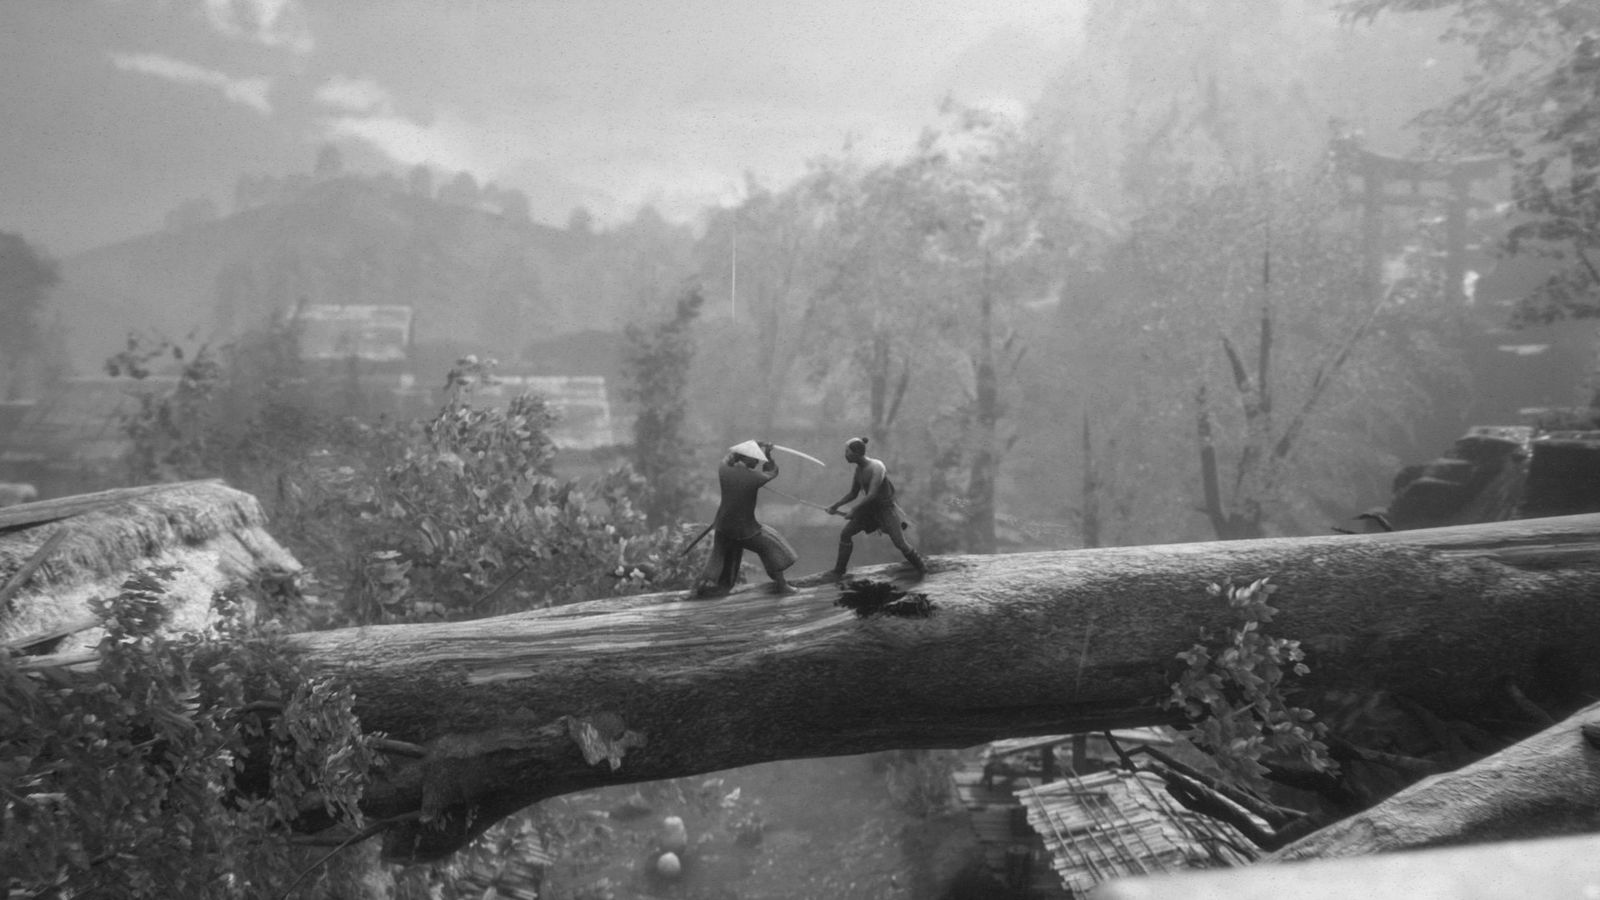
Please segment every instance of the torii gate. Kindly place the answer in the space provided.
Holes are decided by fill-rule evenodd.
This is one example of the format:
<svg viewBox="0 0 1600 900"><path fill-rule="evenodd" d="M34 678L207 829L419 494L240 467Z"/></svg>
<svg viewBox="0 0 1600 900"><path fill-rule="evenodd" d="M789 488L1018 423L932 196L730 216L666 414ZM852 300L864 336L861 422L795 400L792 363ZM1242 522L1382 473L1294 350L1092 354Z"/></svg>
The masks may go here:
<svg viewBox="0 0 1600 900"><path fill-rule="evenodd" d="M1363 250L1367 283L1372 291L1378 291L1383 255L1383 213L1385 207L1420 207L1443 205L1446 218L1445 280L1448 300L1459 304L1465 301L1464 279L1466 271L1468 209L1489 209L1493 204L1472 196L1473 184L1497 178L1502 162L1499 157L1487 156L1448 160L1424 160L1385 155L1363 148L1355 136L1340 136L1333 141L1333 163L1343 177L1361 179L1361 188L1346 195L1349 202L1361 204L1363 215ZM1386 193L1386 187L1392 182L1410 182L1411 193ZM1442 193L1425 191L1425 185L1442 187Z"/></svg>

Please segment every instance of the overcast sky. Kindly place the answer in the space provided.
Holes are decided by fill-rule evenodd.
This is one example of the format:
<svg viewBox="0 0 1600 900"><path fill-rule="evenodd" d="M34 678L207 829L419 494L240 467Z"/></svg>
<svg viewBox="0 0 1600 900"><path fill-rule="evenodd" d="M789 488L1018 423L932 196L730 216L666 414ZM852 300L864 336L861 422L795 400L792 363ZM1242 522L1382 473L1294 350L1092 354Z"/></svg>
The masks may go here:
<svg viewBox="0 0 1600 900"><path fill-rule="evenodd" d="M227 208L239 174L309 172L321 142L335 140L353 171L401 170L422 161L528 192L537 218L558 223L580 201L611 222L649 201L669 217L686 219L706 204L735 200L745 170L776 186L802 172L806 160L850 146L867 159L904 152L944 96L1021 111L1037 94L1074 39L1079 0L281 0L0 0L0 230L16 232L58 257L158 228L165 212L188 198L208 196Z"/></svg>

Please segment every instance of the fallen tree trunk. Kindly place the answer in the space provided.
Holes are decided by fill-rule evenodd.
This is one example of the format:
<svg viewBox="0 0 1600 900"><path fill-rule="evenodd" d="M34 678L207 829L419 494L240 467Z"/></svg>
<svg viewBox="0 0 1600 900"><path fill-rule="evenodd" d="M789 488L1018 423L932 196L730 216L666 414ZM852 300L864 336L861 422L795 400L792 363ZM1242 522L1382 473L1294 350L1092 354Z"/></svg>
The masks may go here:
<svg viewBox="0 0 1600 900"><path fill-rule="evenodd" d="M1522 686L1533 699L1572 708L1600 683L1600 514L1405 532L936 559L924 581L895 568L865 569L844 585L819 584L778 599L754 587L717 601L684 601L670 594L601 601L470 622L358 628L294 636L308 662L353 686L364 727L420 747L420 758L399 760L367 793L370 814L400 823L385 838L391 858L425 859L449 852L487 824L536 800L593 786L680 776L780 759L858 753L892 748L968 746L1001 737L1084 731L1170 721L1164 703L1180 652L1193 644L1201 629L1230 625L1228 610L1203 590L1208 582L1269 577L1281 587L1271 633L1302 640L1309 651L1311 688L1387 691L1410 698L1445 716L1478 721L1527 721L1506 687Z"/></svg>
<svg viewBox="0 0 1600 900"><path fill-rule="evenodd" d="M1396 851L1596 832L1600 830L1600 704L1594 704L1506 750L1454 771L1428 777L1367 810L1338 821L1262 859L1261 863L1357 856Z"/></svg>
<svg viewBox="0 0 1600 900"><path fill-rule="evenodd" d="M1352 884L1371 897L1440 897L1585 896L1600 879L1600 729L1600 704L1593 704L1553 726L1501 752L1453 772L1428 777L1370 809L1337 822L1248 866L1234 869L1115 880L1097 886L1094 896L1108 900L1179 897L1195 900L1262 900L1284 896L1284 886L1292 882L1296 898L1349 897ZM1291 873L1274 864L1296 862Z"/></svg>
<svg viewBox="0 0 1600 900"><path fill-rule="evenodd" d="M1452 900L1502 900L1506 898L1589 898L1600 881L1600 836L1590 834L1542 840L1524 840L1463 848L1459 847L1400 854L1306 862L1289 869L1262 865L1114 879L1096 886L1092 895L1096 900L1282 900L1347 900L1353 896L1381 900L1436 898Z"/></svg>
<svg viewBox="0 0 1600 900"><path fill-rule="evenodd" d="M265 516L256 497L213 480L121 488L0 508L0 644L7 648L36 650L40 644L87 659L103 633L89 606L92 599L115 596L128 576L152 567L172 567L177 574L167 588L172 631L197 631L213 620L212 597L218 589L241 582L289 581L301 565L267 533Z"/></svg>

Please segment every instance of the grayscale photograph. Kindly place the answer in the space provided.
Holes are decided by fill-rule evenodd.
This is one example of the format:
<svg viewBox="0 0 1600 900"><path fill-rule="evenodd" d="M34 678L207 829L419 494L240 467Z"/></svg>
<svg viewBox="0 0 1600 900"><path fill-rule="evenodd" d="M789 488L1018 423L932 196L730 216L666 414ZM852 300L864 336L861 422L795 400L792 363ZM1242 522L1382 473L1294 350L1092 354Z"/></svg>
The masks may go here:
<svg viewBox="0 0 1600 900"><path fill-rule="evenodd" d="M1600 1L1578 0L0 0L0 900L1600 900Z"/></svg>

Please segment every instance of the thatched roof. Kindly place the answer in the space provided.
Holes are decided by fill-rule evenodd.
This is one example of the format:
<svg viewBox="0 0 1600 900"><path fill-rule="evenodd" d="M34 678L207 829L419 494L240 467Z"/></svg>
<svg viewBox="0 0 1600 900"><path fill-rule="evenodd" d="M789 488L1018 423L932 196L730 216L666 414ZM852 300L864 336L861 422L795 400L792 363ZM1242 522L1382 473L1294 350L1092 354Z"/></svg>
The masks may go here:
<svg viewBox="0 0 1600 900"><path fill-rule="evenodd" d="M0 509L0 591L9 595L0 606L0 643L8 644L84 620L90 598L115 596L126 577L155 564L180 568L168 592L174 603L173 629L188 630L203 628L209 619L211 597L216 590L263 575L282 576L299 572L301 565L265 531L265 516L256 498L214 480L126 488L29 503ZM99 639L97 630L77 634L55 650L60 652L90 647ZM35 558L58 531L60 535L41 560Z"/></svg>
<svg viewBox="0 0 1600 900"><path fill-rule="evenodd" d="M1081 777L1071 777L1040 786L1029 785L1016 792L1031 826L1042 837L1052 865L1072 897L1080 895L1106 879L1200 868L1228 867L1250 863L1258 856L1255 847L1231 825L1191 812L1171 798L1158 775L1112 770Z"/></svg>

